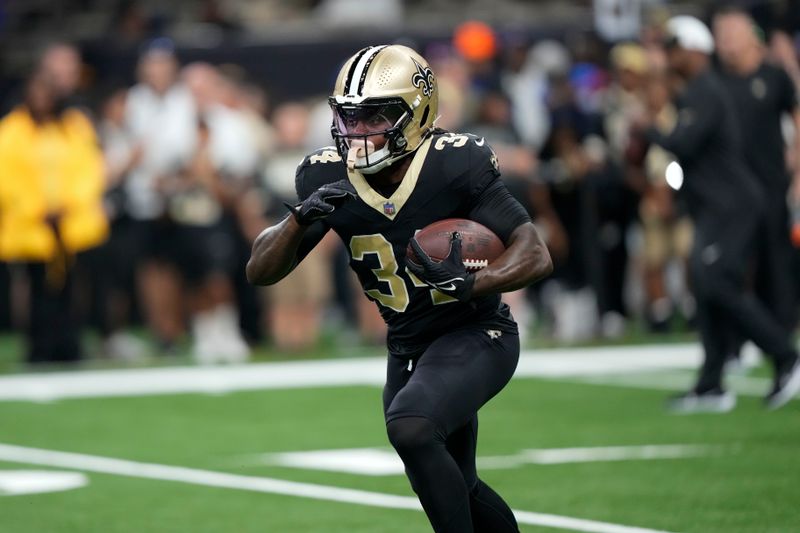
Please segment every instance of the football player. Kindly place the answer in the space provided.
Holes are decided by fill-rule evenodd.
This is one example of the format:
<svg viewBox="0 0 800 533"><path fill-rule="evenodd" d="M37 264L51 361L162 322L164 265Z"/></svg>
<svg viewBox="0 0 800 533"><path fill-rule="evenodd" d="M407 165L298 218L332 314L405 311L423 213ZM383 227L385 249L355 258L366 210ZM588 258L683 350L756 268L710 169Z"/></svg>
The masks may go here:
<svg viewBox="0 0 800 533"><path fill-rule="evenodd" d="M330 102L333 113L332 135L336 145L309 154L297 169L296 188L300 200L281 222L264 230L255 241L247 270L248 280L259 285L275 284L289 273L331 228L348 247L350 260L368 298L376 303L388 326L388 371L383 397L387 436L403 461L409 479L435 531L461 533L476 531L498 533L519 531L513 514L502 498L478 478L475 463L478 410L504 387L515 371L520 350L517 326L498 293L520 289L551 273L552 259L523 207L513 199L500 179L495 155L483 139L467 134L455 134L436 129L438 94L435 76L424 58L404 45L367 46L349 59L340 70ZM460 235L452 235L450 256L438 263L431 260L413 238L417 230L446 218L468 218L487 226L503 240L507 250L486 268L469 274L462 263ZM406 262L406 250L410 243L422 265Z"/></svg>

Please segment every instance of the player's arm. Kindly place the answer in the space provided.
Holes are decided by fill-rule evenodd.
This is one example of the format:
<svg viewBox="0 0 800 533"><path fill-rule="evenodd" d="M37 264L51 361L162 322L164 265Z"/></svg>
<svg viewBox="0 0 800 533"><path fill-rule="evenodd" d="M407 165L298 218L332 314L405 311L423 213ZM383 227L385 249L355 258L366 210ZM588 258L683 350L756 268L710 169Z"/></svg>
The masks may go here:
<svg viewBox="0 0 800 533"><path fill-rule="evenodd" d="M501 180L493 179L476 197L468 218L489 227L504 241L507 250L489 265L476 273L471 297L477 297L492 293L513 291L527 286L549 275L553 269L552 259L546 246L532 222L527 212L511 194Z"/></svg>
<svg viewBox="0 0 800 533"><path fill-rule="evenodd" d="M525 287L549 275L553 269L553 264L548 250L532 222L526 222L513 230L506 244L507 248L503 254L489 265L476 273L472 296L477 297L493 293L514 291Z"/></svg>
<svg viewBox="0 0 800 533"><path fill-rule="evenodd" d="M308 226L300 224L294 216L289 215L280 222L263 230L255 240L252 247L251 256L246 267L246 273L249 283L257 285L270 285L278 282L291 272L296 265L318 244L328 231L327 227L320 222Z"/></svg>
<svg viewBox="0 0 800 533"><path fill-rule="evenodd" d="M303 194L302 177L298 176L297 188L298 194L303 200L295 206L286 205L292 213L277 224L266 229L255 239L246 270L248 282L258 285L270 285L278 282L291 272L294 267L317 245L329 229L324 223L324 219L348 199L356 195L355 191L347 179L324 185L309 194Z"/></svg>

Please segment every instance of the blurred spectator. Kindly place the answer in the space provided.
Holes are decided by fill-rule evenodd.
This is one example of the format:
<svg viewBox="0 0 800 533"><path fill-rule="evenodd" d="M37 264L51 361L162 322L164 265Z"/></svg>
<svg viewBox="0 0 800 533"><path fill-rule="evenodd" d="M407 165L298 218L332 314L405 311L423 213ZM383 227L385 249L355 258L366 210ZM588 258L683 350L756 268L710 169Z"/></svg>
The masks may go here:
<svg viewBox="0 0 800 533"><path fill-rule="evenodd" d="M795 130L800 129L800 102L797 89L784 69L766 62L764 44L761 40L754 22L746 13L736 10L724 10L714 16L713 25L722 82L733 101L743 137L743 155L750 170L758 179L766 198L766 209L756 252L756 292L785 328L793 330L797 322L797 298L792 271L792 248L789 231L790 219L787 201L793 178L796 185L800 189L800 166L787 170L785 155L786 143L781 132L781 121L784 114L793 116ZM800 137L796 137L795 149L800 153Z"/></svg>
<svg viewBox="0 0 800 533"><path fill-rule="evenodd" d="M92 280L92 311L103 341L104 354L112 358L132 360L142 357L147 352L143 342L124 329L131 324L134 309L135 263L132 259L129 248L131 224L126 205L126 182L131 173L141 162L143 151L139 143L126 128L125 113L128 91L122 87L111 91L102 104L100 110L99 134L105 160L105 189L104 206L111 225L110 239L91 256L85 269L88 279Z"/></svg>
<svg viewBox="0 0 800 533"><path fill-rule="evenodd" d="M224 215L223 203L227 200L222 179L213 159L210 129L202 119L197 124L198 144L195 152L185 167L175 174L164 178L162 186L167 202L168 232L171 242L170 259L180 274L191 320L192 354L197 361L203 364L222 362L244 362L249 355L249 348L242 337L234 301L231 279L236 264L235 239Z"/></svg>
<svg viewBox="0 0 800 533"><path fill-rule="evenodd" d="M628 243L629 231L637 218L640 195L644 192L646 180L642 166L644 155L644 143L640 143L638 137L630 134L633 126L645 113L645 81L648 74L647 56L645 50L639 45L632 42L614 45L609 55L612 72L611 82L604 94L604 130L608 153L608 162L605 172L607 179L594 188L599 228L598 237L601 277L597 288L601 315L601 329L606 336L614 337L621 334L624 327L622 320L628 316L627 307L624 301L625 276L628 265Z"/></svg>
<svg viewBox="0 0 800 533"><path fill-rule="evenodd" d="M89 108L86 90L85 68L79 50L73 43L57 41L49 42L43 46L36 59L34 70L41 72L49 79L54 91L58 92L59 104L62 108L71 107L79 108L88 115ZM4 114L9 112L24 101L27 88L27 80L20 80L19 85L4 77L0 87L0 95L3 99L0 103L0 110Z"/></svg>
<svg viewBox="0 0 800 533"><path fill-rule="evenodd" d="M65 100L66 105L74 106L81 105L86 107L86 103L78 93L81 88L83 68L80 52L74 45L62 42L49 45L42 54L39 63L39 68L48 78L61 99Z"/></svg>
<svg viewBox="0 0 800 533"><path fill-rule="evenodd" d="M322 313L330 296L329 292L332 285L330 266L331 244L328 240L328 245L318 246L306 258L282 283L268 288L270 308L269 317L269 329L272 340L280 350L298 351L313 347L319 339ZM298 162L306 155L306 140L309 123L309 110L304 104L290 102L278 106L273 113L273 122L277 135L276 151L266 164L262 177L264 188L270 199L268 214L270 220L277 221L284 217L287 212L283 202L294 203L297 196L295 190L295 174ZM330 156L339 158L333 149Z"/></svg>
<svg viewBox="0 0 800 533"><path fill-rule="evenodd" d="M252 116L249 112L238 86L215 67L207 63L197 62L187 65L181 72L182 81L189 90L195 102L197 111L208 125L210 155L219 171L233 180L241 180L254 177L263 157L256 142L256 134L252 127Z"/></svg>
<svg viewBox="0 0 800 533"><path fill-rule="evenodd" d="M550 40L539 42L525 51L518 50L511 56L512 60L507 62L503 78L503 86L511 99L514 111L512 118L513 123L524 143L536 150L540 150L547 139L550 127L550 119L547 107L547 99L551 76L563 75L569 70L570 60L568 53L562 44Z"/></svg>
<svg viewBox="0 0 800 533"><path fill-rule="evenodd" d="M244 346L240 328L240 311L253 321L252 326L257 329L260 310L252 290L236 291L239 286L248 287L244 281L238 285L239 278L243 273L253 228L263 224L261 203L256 201L250 192L254 187L258 168L265 156L258 144L259 135L265 128L256 113L248 107L240 86L214 66L206 63L192 63L183 69L182 77L193 96L206 127L201 137L204 143L196 157L205 169L202 173L208 174L206 188L213 185L206 193L218 206L220 218L212 223L216 250L206 252L210 257L219 256L219 262L210 281L217 287L213 292L221 297L215 302L209 319L200 322L217 325L213 329L220 332L216 341L199 344L220 345L220 356L232 361L241 360ZM204 331L194 327L196 342ZM208 357L200 356L200 360L208 361ZM255 330L250 336L259 335Z"/></svg>
<svg viewBox="0 0 800 533"><path fill-rule="evenodd" d="M564 229L566 243L561 254L554 254L555 269L551 279L544 283L542 289L543 302L552 314L554 337L559 340L571 342L589 339L596 334L598 321L596 296L591 286L590 271L592 238L591 198L585 182L596 166L588 156L582 143L590 131L590 120L576 104L572 88L566 76L557 76L552 79L551 91L549 95L552 129L541 155L540 177L548 186L553 208Z"/></svg>
<svg viewBox="0 0 800 533"><path fill-rule="evenodd" d="M179 283L175 273L169 268L168 253L172 244L163 230L165 223L165 202L160 187L166 177L173 175L184 168L197 148L197 109L191 94L177 78L178 65L171 42L165 39L155 39L144 48L140 57L137 71L139 83L129 91L126 109L126 127L142 150L141 163L134 168L126 182L127 208L132 220L130 248L138 261L137 275L144 314L162 350L168 352L173 350L183 331Z"/></svg>
<svg viewBox="0 0 800 533"><path fill-rule="evenodd" d="M613 69L614 78L605 95L606 100L604 104L604 128L611 157L620 165L628 164L631 154L627 153L631 147L632 141L630 134L632 124L638 120L644 113L645 100L644 93L644 84L649 68L645 51L640 45L632 43L614 45L610 53L610 62ZM640 154L639 160L645 154Z"/></svg>
<svg viewBox="0 0 800 533"><path fill-rule="evenodd" d="M242 83L239 88L241 105L239 109L253 139L254 148L258 153L262 163L274 152L276 143L274 127L265 119L269 113L269 98L265 90L253 84Z"/></svg>
<svg viewBox="0 0 800 533"><path fill-rule="evenodd" d="M643 231L643 247L642 251L645 301L644 318L650 330L656 332L668 331L677 304L688 321L692 320L694 313L694 305L685 283L677 295L670 294L667 280L669 267L674 266L678 268L681 280L686 279L686 264L692 243L692 227L683 202L674 196L672 187L679 188L677 182L667 183L668 167L672 173L677 168L676 157L658 146L654 145L648 148L643 162L647 185L638 209ZM666 134L673 128L677 117L675 109L671 102L667 75L656 72L646 81L646 95L647 115L654 117L654 126Z"/></svg>
<svg viewBox="0 0 800 533"><path fill-rule="evenodd" d="M665 40L664 30L666 22L670 16L667 8L663 5L653 5L647 12L640 34L639 40L639 44L644 48L647 58L646 62L651 72L665 72L667 69L667 59L663 44Z"/></svg>
<svg viewBox="0 0 800 533"><path fill-rule="evenodd" d="M264 223L262 199L256 189L257 174L261 165L274 148L274 133L257 106L266 104L264 94L261 102L249 98L235 77L244 77L238 66L229 64L219 68L200 61L186 66L182 72L182 78L194 97L199 112L208 126L209 156L219 176L217 193L222 209L222 228L235 258L230 275L236 297L238 320L250 339L257 340L261 338L259 303L251 285L247 283L244 273L252 241Z"/></svg>
<svg viewBox="0 0 800 533"><path fill-rule="evenodd" d="M71 108L64 108L64 91L40 70L28 83L24 103L0 122L0 257L23 266L28 275L30 292L27 360L32 363L55 361L74 361L81 357L81 330L74 312L73 267L77 255L102 243L109 231L102 204L103 184L103 159L97 145L94 129L83 113Z"/></svg>

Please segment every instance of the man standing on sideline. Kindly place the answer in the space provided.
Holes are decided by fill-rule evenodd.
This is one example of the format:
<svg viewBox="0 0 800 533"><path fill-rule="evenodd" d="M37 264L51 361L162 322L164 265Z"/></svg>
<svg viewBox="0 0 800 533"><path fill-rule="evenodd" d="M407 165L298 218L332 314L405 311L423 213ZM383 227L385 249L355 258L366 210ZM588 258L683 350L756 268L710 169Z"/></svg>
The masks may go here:
<svg viewBox="0 0 800 533"><path fill-rule="evenodd" d="M719 74L724 88L731 98L742 134L742 152L749 169L757 178L765 195L766 209L757 245L756 293L783 327L792 332L797 323L797 295L792 272L792 246L790 242L788 200L790 192L795 196L800 195L800 165L793 170L793 180L787 168L781 122L785 113L793 117L796 131L800 133L800 101L796 90L788 74L781 68L765 61L765 50L754 22L747 13L733 8L717 13L712 21L718 57L720 62ZM795 152L800 154L800 135L794 135Z"/></svg>
<svg viewBox="0 0 800 533"><path fill-rule="evenodd" d="M789 332L778 323L767 308L745 289L747 265L760 236L758 230L765 207L764 194L741 157L742 145L732 103L711 66L711 55L714 49L713 36L704 23L694 17L680 16L670 19L667 25L667 48L669 68L686 83L676 100L678 118L676 127L666 136L653 127L644 132L648 139L673 153L678 159L685 177L681 191L695 225L695 240L689 263L689 272L698 307L698 324L705 355L697 383L691 390L675 398L670 404L671 409L682 412L724 412L732 409L736 402L735 396L723 389L722 376L725 360L733 342L732 331L740 332L773 358L775 373L774 386L765 399L768 408L775 409L789 401L800 388L800 365L796 348L791 344Z"/></svg>

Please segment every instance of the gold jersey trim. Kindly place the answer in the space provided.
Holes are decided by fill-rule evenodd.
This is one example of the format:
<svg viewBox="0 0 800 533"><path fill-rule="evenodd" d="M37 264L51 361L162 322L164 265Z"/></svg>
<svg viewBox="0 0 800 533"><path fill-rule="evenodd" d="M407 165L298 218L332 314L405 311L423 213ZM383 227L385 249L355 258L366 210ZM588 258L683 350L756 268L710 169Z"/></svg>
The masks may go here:
<svg viewBox="0 0 800 533"><path fill-rule="evenodd" d="M431 138L427 138L417 150L397 190L388 198L383 197L371 187L362 173L356 170L348 170L348 178L356 190L361 200L381 214L392 220L396 217L414 190L431 144Z"/></svg>

